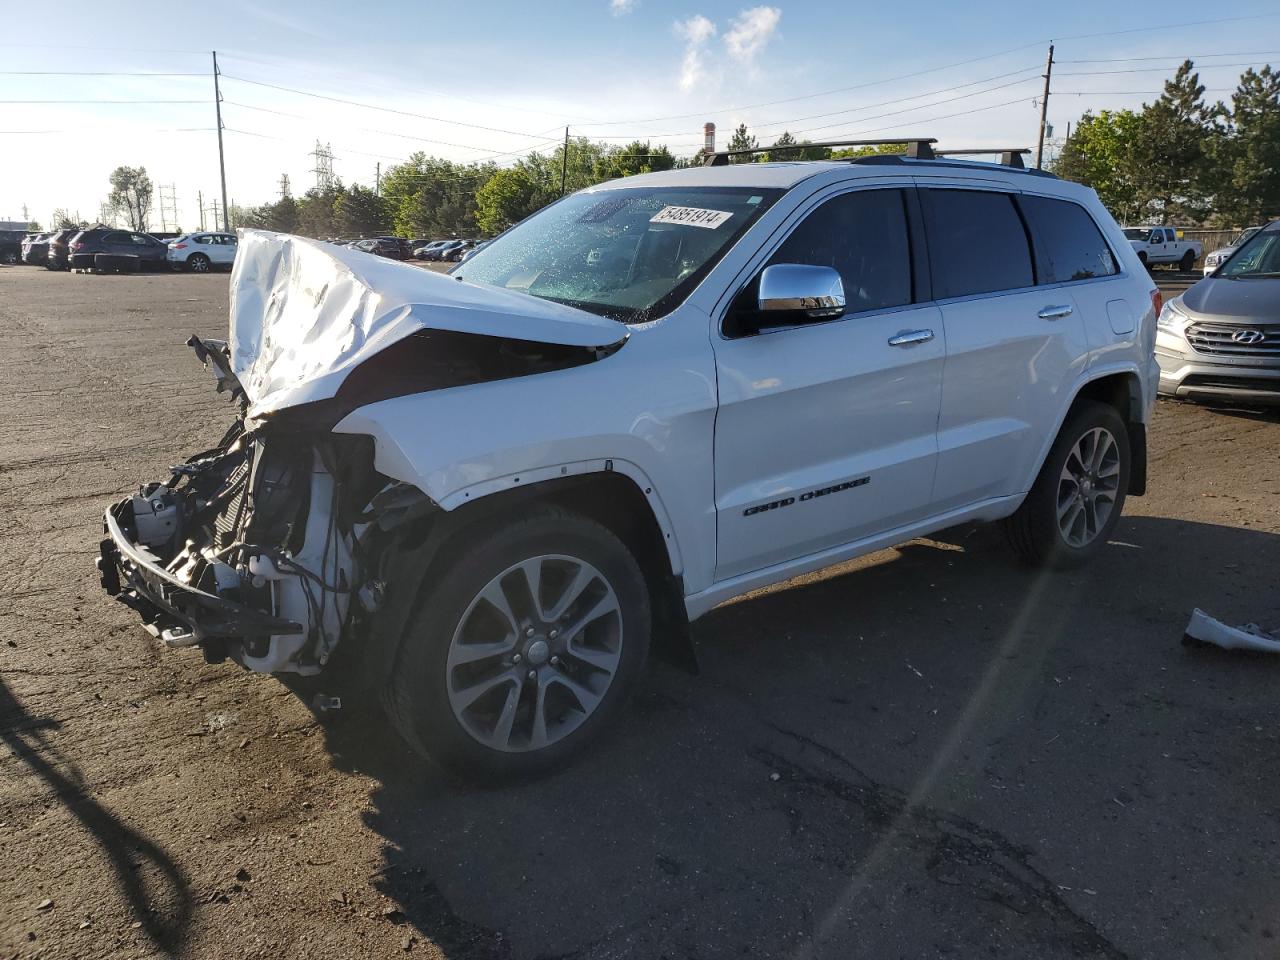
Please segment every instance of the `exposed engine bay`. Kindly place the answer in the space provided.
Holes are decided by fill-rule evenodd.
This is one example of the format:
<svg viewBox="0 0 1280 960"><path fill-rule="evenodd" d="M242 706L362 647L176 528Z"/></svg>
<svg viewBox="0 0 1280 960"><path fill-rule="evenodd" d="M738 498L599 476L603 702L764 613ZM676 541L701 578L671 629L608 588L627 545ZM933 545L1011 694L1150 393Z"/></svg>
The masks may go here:
<svg viewBox="0 0 1280 960"><path fill-rule="evenodd" d="M251 430L239 419L218 446L172 468L170 480L148 484L110 509L99 564L105 588L140 613L147 628L170 647L201 645L210 659L232 658L254 672L318 674L345 636L379 605L383 589L375 544L405 516L434 508L416 489L389 481L372 469L372 443L366 438L327 434L317 438L262 424Z"/></svg>

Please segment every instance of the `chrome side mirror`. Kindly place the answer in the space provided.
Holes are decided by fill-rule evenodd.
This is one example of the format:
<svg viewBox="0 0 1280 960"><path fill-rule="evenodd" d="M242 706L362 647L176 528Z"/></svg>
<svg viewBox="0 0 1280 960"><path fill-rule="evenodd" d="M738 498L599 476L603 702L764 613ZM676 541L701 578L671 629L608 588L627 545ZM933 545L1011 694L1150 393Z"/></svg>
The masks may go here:
<svg viewBox="0 0 1280 960"><path fill-rule="evenodd" d="M792 323L841 317L845 311L846 299L840 274L832 267L784 263L769 265L760 275L758 299L758 308L765 316L761 318L766 325L775 320L780 323Z"/></svg>

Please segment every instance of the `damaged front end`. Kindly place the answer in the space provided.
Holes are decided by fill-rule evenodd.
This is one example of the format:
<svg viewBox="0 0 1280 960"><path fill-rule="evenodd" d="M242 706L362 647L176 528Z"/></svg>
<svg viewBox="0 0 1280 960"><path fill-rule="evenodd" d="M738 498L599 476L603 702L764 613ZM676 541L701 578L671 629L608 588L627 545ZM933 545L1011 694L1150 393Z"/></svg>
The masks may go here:
<svg viewBox="0 0 1280 960"><path fill-rule="evenodd" d="M252 671L312 675L321 671L340 642L378 608L382 594L378 541L407 517L435 508L416 488L388 480L373 468L373 443L368 437L339 435L310 426L292 410L260 421L238 420L218 446L172 468L169 480L151 483L106 510L98 565L104 590L140 613L146 628L169 647L201 646L208 660L230 657ZM198 357L213 364L220 388L241 393L221 342L192 339Z"/></svg>

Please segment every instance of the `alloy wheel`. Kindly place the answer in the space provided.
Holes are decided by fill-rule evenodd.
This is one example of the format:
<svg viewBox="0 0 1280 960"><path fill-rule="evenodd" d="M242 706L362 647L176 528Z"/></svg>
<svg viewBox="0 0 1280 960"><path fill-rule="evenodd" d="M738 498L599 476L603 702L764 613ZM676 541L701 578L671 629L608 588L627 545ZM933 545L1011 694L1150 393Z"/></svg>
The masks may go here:
<svg viewBox="0 0 1280 960"><path fill-rule="evenodd" d="M594 565L567 555L541 555L515 564L493 578L468 604L451 639L446 662L446 685L452 713L469 735L487 747L504 752L525 752L543 749L571 735L603 702L621 663L623 637L621 607L614 588Z"/></svg>
<svg viewBox="0 0 1280 960"><path fill-rule="evenodd" d="M1121 465L1119 447L1114 436L1104 427L1095 427L1083 434L1068 454L1060 475L1056 505L1059 529L1064 540L1070 547L1081 548L1091 543L1106 525L1115 506L1119 488Z"/></svg>
<svg viewBox="0 0 1280 960"><path fill-rule="evenodd" d="M189 267L192 272L202 273L210 271L210 261L206 258L202 256L194 256L189 261Z"/></svg>

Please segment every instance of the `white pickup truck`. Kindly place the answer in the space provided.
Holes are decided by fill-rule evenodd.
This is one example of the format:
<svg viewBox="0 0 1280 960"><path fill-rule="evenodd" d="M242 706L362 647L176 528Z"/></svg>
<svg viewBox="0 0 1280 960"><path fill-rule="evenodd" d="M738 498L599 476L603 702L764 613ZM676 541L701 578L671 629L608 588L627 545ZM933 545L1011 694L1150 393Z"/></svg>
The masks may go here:
<svg viewBox="0 0 1280 960"><path fill-rule="evenodd" d="M1177 264L1182 271L1189 271L1202 254L1202 246L1199 242L1181 239L1173 227L1126 227L1123 231L1131 246L1145 265L1166 264Z"/></svg>

